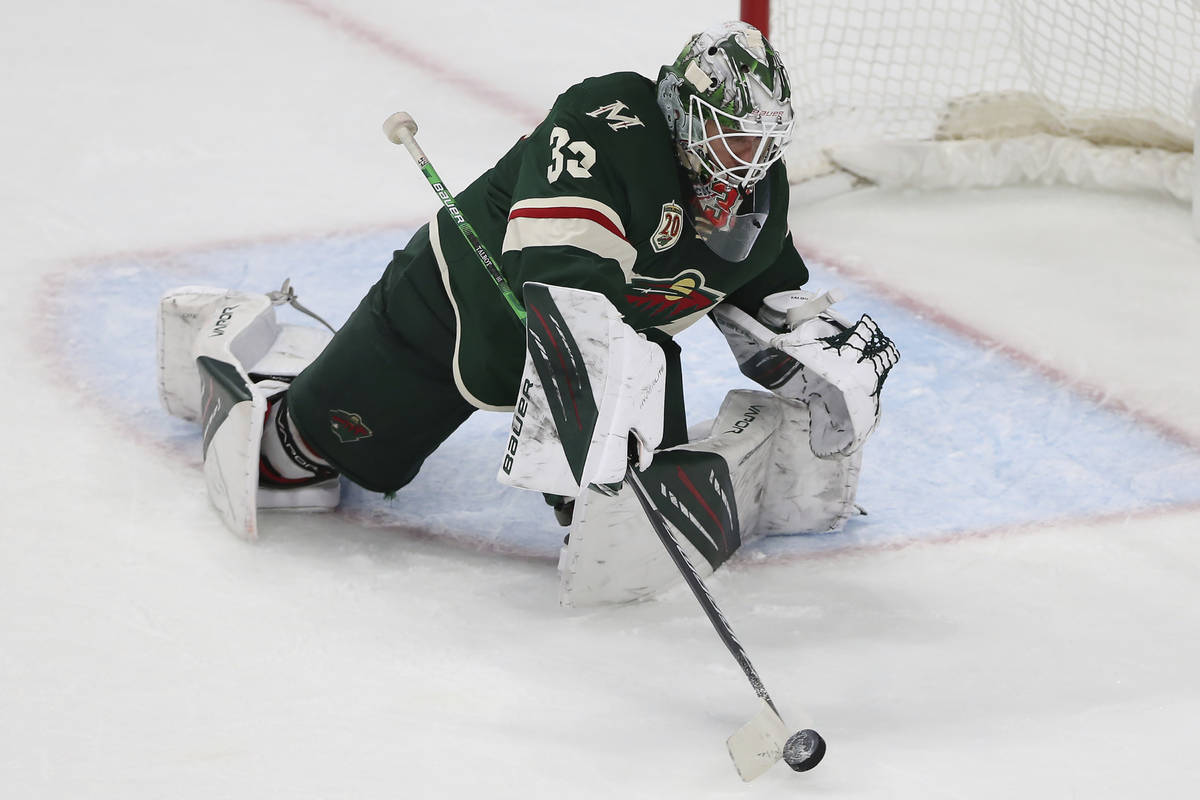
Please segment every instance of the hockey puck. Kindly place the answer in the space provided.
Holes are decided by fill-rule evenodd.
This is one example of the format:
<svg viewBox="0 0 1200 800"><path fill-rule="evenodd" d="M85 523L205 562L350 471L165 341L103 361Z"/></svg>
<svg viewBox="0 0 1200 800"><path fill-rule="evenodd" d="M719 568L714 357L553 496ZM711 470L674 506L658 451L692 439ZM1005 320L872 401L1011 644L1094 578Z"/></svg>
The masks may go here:
<svg viewBox="0 0 1200 800"><path fill-rule="evenodd" d="M826 753L826 743L819 733L811 729L804 729L794 734L786 741L782 753L782 758L790 768L798 772L809 771L820 763Z"/></svg>

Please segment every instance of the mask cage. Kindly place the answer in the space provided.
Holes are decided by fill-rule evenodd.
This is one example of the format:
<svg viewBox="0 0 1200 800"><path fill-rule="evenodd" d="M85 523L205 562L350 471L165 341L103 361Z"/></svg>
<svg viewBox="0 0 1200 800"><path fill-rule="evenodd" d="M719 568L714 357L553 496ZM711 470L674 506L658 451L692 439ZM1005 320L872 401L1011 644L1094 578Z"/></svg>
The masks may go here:
<svg viewBox="0 0 1200 800"><path fill-rule="evenodd" d="M693 93L689 98L687 128L690 137L685 147L697 163L714 178L742 188L751 187L764 176L771 165L782 157L790 140L794 122L779 112L755 112L742 118L722 111ZM735 153L734 145L747 139L757 140L753 155L748 160ZM725 167L718 153L727 154L726 159L732 166ZM710 121L717 132L709 136L707 130Z"/></svg>

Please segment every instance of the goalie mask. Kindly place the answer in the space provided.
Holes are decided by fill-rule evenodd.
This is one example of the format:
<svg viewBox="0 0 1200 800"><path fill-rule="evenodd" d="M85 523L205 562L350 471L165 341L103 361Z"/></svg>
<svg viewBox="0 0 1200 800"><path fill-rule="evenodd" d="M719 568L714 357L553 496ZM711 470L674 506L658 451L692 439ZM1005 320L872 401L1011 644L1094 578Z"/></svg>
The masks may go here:
<svg viewBox="0 0 1200 800"><path fill-rule="evenodd" d="M695 35L673 64L662 67L657 84L657 100L673 133L679 158L692 182L695 198L693 210L698 232L721 257L736 261L746 256L768 210L765 202L759 202L740 227L738 213L743 198L765 175L772 164L781 158L791 137L793 122L789 80L777 53L756 28L744 22L728 22Z"/></svg>

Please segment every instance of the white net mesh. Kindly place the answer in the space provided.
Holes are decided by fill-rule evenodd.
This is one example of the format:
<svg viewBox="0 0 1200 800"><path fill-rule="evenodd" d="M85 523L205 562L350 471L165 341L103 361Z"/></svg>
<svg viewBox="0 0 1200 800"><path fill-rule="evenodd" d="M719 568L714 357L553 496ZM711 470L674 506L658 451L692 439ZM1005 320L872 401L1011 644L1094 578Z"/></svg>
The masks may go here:
<svg viewBox="0 0 1200 800"><path fill-rule="evenodd" d="M798 128L789 161L794 180L821 171L823 149L873 141L990 138L1045 132L1106 144L1146 146L1184 152L1193 148L1192 90L1200 81L1200 0L777 0L771 3L770 37L791 73Z"/></svg>

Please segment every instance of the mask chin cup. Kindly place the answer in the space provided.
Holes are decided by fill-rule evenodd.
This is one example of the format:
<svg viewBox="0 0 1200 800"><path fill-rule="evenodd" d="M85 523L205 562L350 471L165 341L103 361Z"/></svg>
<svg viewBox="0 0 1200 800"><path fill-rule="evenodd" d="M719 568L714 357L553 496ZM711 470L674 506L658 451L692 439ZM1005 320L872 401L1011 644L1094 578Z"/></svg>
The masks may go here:
<svg viewBox="0 0 1200 800"><path fill-rule="evenodd" d="M749 254L766 222L767 214L753 212L734 216L732 222L726 229L715 229L706 237L701 237L711 251L725 261L736 263L743 261Z"/></svg>
<svg viewBox="0 0 1200 800"><path fill-rule="evenodd" d="M732 208L727 223L718 227L706 216L705 211L698 199L693 199L691 206L694 227L698 236L715 255L728 262L737 263L743 261L750 253L769 216L770 202L769 184L763 184L752 194L741 194L738 205ZM741 205L748 200L751 208L744 213L737 213Z"/></svg>

